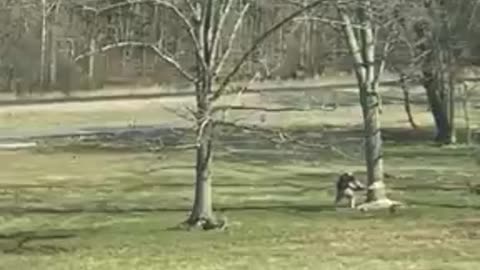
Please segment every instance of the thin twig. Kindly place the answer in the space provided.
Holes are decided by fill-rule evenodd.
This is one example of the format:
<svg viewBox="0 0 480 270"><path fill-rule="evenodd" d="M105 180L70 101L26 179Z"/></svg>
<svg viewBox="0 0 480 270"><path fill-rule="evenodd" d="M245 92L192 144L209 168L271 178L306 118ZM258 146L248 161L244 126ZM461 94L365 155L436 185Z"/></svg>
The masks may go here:
<svg viewBox="0 0 480 270"><path fill-rule="evenodd" d="M241 28L244 17L250 6L249 2L243 9L235 24L227 46L227 48L223 55L221 59L218 63L215 68L215 74L220 74L221 71L226 61L229 57L231 53L236 38L239 30Z"/></svg>

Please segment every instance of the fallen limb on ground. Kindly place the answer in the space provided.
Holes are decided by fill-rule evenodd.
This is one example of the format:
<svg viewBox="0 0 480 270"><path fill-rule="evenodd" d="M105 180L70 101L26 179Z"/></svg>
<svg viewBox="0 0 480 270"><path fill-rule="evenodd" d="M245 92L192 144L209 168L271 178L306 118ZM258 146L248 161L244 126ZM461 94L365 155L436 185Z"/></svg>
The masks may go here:
<svg viewBox="0 0 480 270"><path fill-rule="evenodd" d="M382 199L384 200L379 200L362 204L358 206L357 205L357 209L363 212L365 212L375 210L387 209L391 212L389 213L393 213L400 207L402 208L406 206L402 203L397 201L393 201L388 199Z"/></svg>

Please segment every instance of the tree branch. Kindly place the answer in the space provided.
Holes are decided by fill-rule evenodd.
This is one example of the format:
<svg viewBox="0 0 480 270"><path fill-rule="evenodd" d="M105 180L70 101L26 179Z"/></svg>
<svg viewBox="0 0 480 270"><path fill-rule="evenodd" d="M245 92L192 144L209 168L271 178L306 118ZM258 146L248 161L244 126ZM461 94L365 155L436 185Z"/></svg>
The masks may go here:
<svg viewBox="0 0 480 270"><path fill-rule="evenodd" d="M238 32L241 27L244 17L250 6L249 2L243 9L235 24L227 46L227 48L223 55L221 59L216 65L215 70L215 74L220 74L222 68L226 61L229 57L231 53L233 46L233 44L237 36Z"/></svg>
<svg viewBox="0 0 480 270"><path fill-rule="evenodd" d="M227 0L227 1L222 9L222 14L219 20L218 26L216 30L213 34L212 43L212 51L211 62L215 63L215 60L217 56L218 51L218 47L220 43L222 36L222 35L226 20L231 11L233 4L234 0Z"/></svg>
<svg viewBox="0 0 480 270"><path fill-rule="evenodd" d="M220 85L217 91L216 90L209 100L214 101L221 97L229 83L235 75L240 69L244 63L263 41L270 37L274 32L278 30L284 25L294 19L298 16L304 12L309 10L325 2L328 2L328 0L317 0L312 3L303 7L289 15L279 22L271 27L258 38L255 41L251 47L245 52L237 63L233 68L226 76Z"/></svg>
<svg viewBox="0 0 480 270"><path fill-rule="evenodd" d="M347 41L350 52L352 54L355 64L355 70L358 77L361 82L365 81L367 76L365 68L362 67L363 62L363 58L359 44L350 18L346 12L344 7L339 6L337 10L339 15L341 19L344 23L343 28Z"/></svg>
<svg viewBox="0 0 480 270"><path fill-rule="evenodd" d="M191 82L195 82L195 77L190 74L181 66L181 64L172 57L168 55L156 46L157 45L142 42L132 41L124 41L120 42L106 45L97 50L88 52L83 54L81 54L74 58L74 62L77 62L82 59L96 54L103 53L110 50L118 48L127 47L131 46L134 47L141 47L148 48L155 52L157 56L158 56L165 61L174 67L178 71L179 71L181 75Z"/></svg>
<svg viewBox="0 0 480 270"><path fill-rule="evenodd" d="M282 112L295 111L299 112L303 111L307 111L306 109L291 107L270 108L265 107L249 106L217 106L212 109L212 113L214 113L218 111L235 110L253 110L267 112Z"/></svg>

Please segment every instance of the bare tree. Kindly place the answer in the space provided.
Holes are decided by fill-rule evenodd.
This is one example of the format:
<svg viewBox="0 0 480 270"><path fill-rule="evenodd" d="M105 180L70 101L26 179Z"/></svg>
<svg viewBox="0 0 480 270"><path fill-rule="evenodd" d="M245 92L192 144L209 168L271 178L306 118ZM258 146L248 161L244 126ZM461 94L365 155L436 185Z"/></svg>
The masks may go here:
<svg viewBox="0 0 480 270"><path fill-rule="evenodd" d="M174 13L178 23L182 24L191 43L196 61L194 73L190 70L163 48L158 46L158 42L154 43L128 40L105 45L99 48L76 57L77 60L108 50L130 46L148 48L155 52L157 56L177 69L180 74L194 85L196 96L196 109L192 112L196 123L196 140L194 146L196 152L195 185L193 208L190 215L185 224L189 226L200 226L207 230L222 227L224 222L217 220L213 212L212 199L212 181L210 172L213 154L213 136L216 123L215 112L220 111L215 106L215 102L232 89L229 86L234 77L262 42L284 25L306 11L312 9L325 1L323 0L313 1L287 16L259 35L248 49L232 64L228 65L237 40L239 31L243 25L243 21L250 7L250 2L233 0L217 1L212 0L198 1L185 1L186 5L181 5L176 1L152 0L139 0L118 3L99 8L87 7L97 14L113 9L133 4L148 3L154 3ZM227 19L236 18L230 29L227 29ZM226 44L220 44L224 37L228 37Z"/></svg>
<svg viewBox="0 0 480 270"><path fill-rule="evenodd" d="M367 171L368 190L366 203L357 208L364 210L379 208L389 208L399 203L387 199L386 188L384 181L384 169L382 147L381 125L379 116L381 112L381 100L378 91L378 83L384 68L385 54L377 65L376 52L378 32L374 30L379 26L374 24L374 14L371 0L357 0L353 8L355 11L356 16L350 15L349 8L346 4L339 2L337 7L341 22L343 23L343 29L354 63L354 68L358 84L360 100L364 122L365 148L365 156ZM382 51L387 53L389 44L390 43L386 42ZM356 25L352 19L355 19Z"/></svg>
<svg viewBox="0 0 480 270"><path fill-rule="evenodd" d="M455 108L458 84L457 71L462 69L466 66L478 65L478 41L473 37L479 34L475 21L478 16L480 2L471 0L460 1L444 0L405 1L400 19L404 22L405 33L403 35L416 51L412 58L413 65L420 71L422 84L425 89L430 110L431 110L437 133L435 139L439 144L451 144L456 142Z"/></svg>

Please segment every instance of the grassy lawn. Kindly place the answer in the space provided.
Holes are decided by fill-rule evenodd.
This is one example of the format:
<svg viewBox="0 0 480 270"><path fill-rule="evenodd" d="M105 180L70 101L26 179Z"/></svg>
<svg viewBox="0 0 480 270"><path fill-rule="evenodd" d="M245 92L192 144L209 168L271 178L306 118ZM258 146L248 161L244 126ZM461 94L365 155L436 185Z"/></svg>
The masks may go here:
<svg viewBox="0 0 480 270"><path fill-rule="evenodd" d="M143 269L372 269L480 269L480 196L469 192L465 183L468 180L479 183L476 177L479 173L478 154L473 147L439 148L428 143L431 134L427 131L410 132L400 105L390 105L383 117L386 127L386 171L395 177L387 179L390 197L407 203L410 207L392 215L385 212L363 214L345 209L332 209L333 181L340 170L352 170L364 178L361 144L361 133L356 127L361 121L358 108L341 108L334 112L298 112L267 116L267 123L295 129L295 134L314 144L327 143L352 156L352 160L322 147L303 147L296 145L277 147L257 134L237 131L222 133L218 140L213 171L215 208L218 214L228 218L229 229L221 232L188 232L171 229L187 217L193 193L193 152L145 152L133 141L123 142L124 147L99 147L98 143L52 141L38 149L0 152L0 252L0 269L111 269L120 270ZM16 247L19 237L7 237L21 232L34 238L20 247ZM154 118L147 109L137 108L141 120ZM83 120L99 111L89 111L78 117ZM419 119L429 119L419 106ZM255 115L247 114L246 121L258 121ZM47 121L55 121L55 115L51 111ZM157 115L162 119L171 119L166 115ZM341 127L321 126L325 123Z"/></svg>

